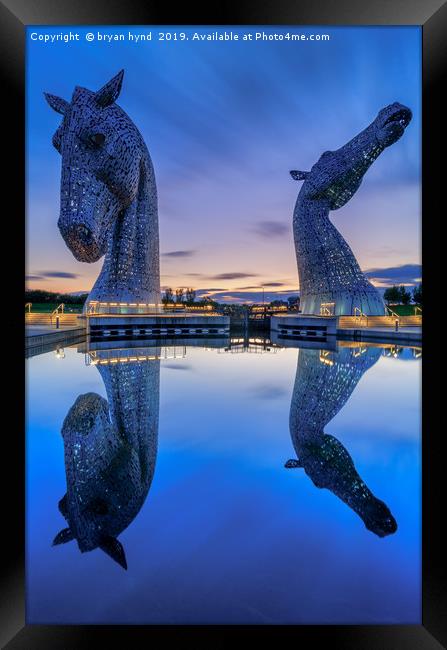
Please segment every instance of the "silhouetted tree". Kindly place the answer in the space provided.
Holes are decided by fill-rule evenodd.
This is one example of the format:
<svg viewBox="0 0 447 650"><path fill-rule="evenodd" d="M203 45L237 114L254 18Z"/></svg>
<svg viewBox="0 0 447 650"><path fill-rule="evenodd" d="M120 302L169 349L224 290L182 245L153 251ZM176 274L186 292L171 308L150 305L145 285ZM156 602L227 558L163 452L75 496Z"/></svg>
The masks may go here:
<svg viewBox="0 0 447 650"><path fill-rule="evenodd" d="M411 301L411 293L405 289L405 288L402 284L399 288L400 296L400 302L404 305L408 305Z"/></svg>
<svg viewBox="0 0 447 650"><path fill-rule="evenodd" d="M165 304L172 303L174 299L174 295L172 289L173 288L166 288L163 295L162 300L163 304Z"/></svg>
<svg viewBox="0 0 447 650"><path fill-rule="evenodd" d="M296 310L299 308L300 300L299 296L291 296L287 298L288 308L291 310Z"/></svg>
<svg viewBox="0 0 447 650"><path fill-rule="evenodd" d="M401 295L400 290L398 286L394 285L393 287L389 288L386 289L384 293L384 299L388 304L391 303L399 303L401 298Z"/></svg>
<svg viewBox="0 0 447 650"><path fill-rule="evenodd" d="M87 292L80 295L62 294L44 290L34 289L36 290L25 290L25 302L38 303L61 303L75 305L83 305L88 295Z"/></svg>
<svg viewBox="0 0 447 650"><path fill-rule="evenodd" d="M417 304L422 305L422 284L421 282L418 286L414 287L413 292L413 302Z"/></svg>
<svg viewBox="0 0 447 650"><path fill-rule="evenodd" d="M194 303L196 296L196 292L193 288L190 288L186 289L186 302L189 304Z"/></svg>

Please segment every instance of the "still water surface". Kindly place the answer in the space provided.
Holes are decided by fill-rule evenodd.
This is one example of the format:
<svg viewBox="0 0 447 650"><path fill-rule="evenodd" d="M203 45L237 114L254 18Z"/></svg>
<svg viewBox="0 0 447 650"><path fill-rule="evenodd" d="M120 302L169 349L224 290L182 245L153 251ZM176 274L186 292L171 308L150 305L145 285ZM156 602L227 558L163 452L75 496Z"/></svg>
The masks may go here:
<svg viewBox="0 0 447 650"><path fill-rule="evenodd" d="M338 351L255 345L216 348L204 341L200 347L178 345L167 348L146 341L136 350L101 352L85 355L76 346L65 349L63 358L52 351L27 360L27 623L290 624L421 623L421 539L420 350L338 342Z"/></svg>

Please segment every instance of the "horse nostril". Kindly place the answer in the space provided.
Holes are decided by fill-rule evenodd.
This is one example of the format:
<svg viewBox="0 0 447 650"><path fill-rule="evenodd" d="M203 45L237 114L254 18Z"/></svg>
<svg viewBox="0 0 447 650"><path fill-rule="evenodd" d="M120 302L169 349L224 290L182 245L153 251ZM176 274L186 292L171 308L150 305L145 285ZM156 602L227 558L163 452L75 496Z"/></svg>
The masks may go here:
<svg viewBox="0 0 447 650"><path fill-rule="evenodd" d="M91 230L87 227L83 225L79 225L77 228L77 231L80 238L86 243L91 241L92 239L92 234Z"/></svg>

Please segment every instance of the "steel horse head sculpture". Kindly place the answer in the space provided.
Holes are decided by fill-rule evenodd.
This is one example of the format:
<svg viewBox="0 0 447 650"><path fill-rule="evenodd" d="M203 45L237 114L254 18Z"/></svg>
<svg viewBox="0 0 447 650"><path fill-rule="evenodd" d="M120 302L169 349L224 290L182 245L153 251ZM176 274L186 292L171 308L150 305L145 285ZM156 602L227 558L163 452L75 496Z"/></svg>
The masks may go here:
<svg viewBox="0 0 447 650"><path fill-rule="evenodd" d="M63 238L76 259L83 262L94 262L106 255L102 270L86 301L86 306L91 300L102 301L158 303L160 298L158 218L156 185L153 167L148 151L140 132L125 112L115 103L120 93L124 74L123 69L97 92L76 86L70 102L50 94L44 96L51 107L64 117L53 137L53 144L62 157L60 214L58 225Z"/></svg>
<svg viewBox="0 0 447 650"><path fill-rule="evenodd" d="M411 110L397 102L382 109L372 123L344 146L335 151L325 151L309 171L290 171L292 178L299 181L304 180L296 203L293 220L294 236L300 285L301 311L305 314L322 314L326 305L332 305L330 311L335 315L352 315L357 309L367 315L385 315L385 307L381 296L364 275L348 244L329 220L329 212L345 205L357 191L367 170L382 152L401 138L412 117Z"/></svg>
<svg viewBox="0 0 447 650"><path fill-rule="evenodd" d="M325 428L347 402L364 373L377 362L382 352L380 348L363 346L359 343L359 348L347 347L340 347L337 352L303 348L299 350L296 375L290 410L290 434L297 458L286 461L285 468L303 468L316 487L328 489L351 508L363 521L366 528L378 536L383 537L395 533L397 529L397 524L388 506L374 495L360 476L348 451L337 438L325 432Z"/></svg>
<svg viewBox="0 0 447 650"><path fill-rule="evenodd" d="M125 569L127 565L125 550L118 537L133 521L141 509L147 497L154 475L158 441L160 359L138 362L100 363L107 360L107 354L99 351L100 362L97 366L105 385L108 400L95 393L80 394L70 409L62 425L67 491L57 505L67 524L54 538L53 545L57 546L75 540L82 554L99 548Z"/></svg>

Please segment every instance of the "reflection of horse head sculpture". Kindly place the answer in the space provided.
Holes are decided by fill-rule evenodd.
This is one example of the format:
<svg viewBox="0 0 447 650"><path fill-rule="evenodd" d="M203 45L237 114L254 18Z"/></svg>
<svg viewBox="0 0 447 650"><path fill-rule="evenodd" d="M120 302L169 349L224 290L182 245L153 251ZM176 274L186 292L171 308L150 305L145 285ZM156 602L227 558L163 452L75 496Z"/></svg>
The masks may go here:
<svg viewBox="0 0 447 650"><path fill-rule="evenodd" d="M334 315L354 314L356 308L367 314L384 315L385 311L384 303L379 293L363 274L348 244L329 219L329 212L345 205L357 191L367 170L384 150L400 139L412 117L411 110L397 102L382 109L370 125L338 150L324 152L309 172L295 170L290 172L295 180L304 180L296 204L293 220L294 236L300 284L301 310L303 314L319 314L323 304L334 303Z"/></svg>
<svg viewBox="0 0 447 650"><path fill-rule="evenodd" d="M108 365L97 365L107 391L108 401L94 393L83 394L78 397L65 418L62 429L64 445L67 492L59 503L59 509L69 526L57 534L52 544L56 545L76 539L81 553L100 548L126 569L127 567L124 549L116 537L133 521L146 499L154 473L157 449L159 397L159 360L144 362L121 362Z"/></svg>
<svg viewBox="0 0 447 650"><path fill-rule="evenodd" d="M105 254L105 261L101 272L86 302L93 300L127 302L158 303L160 291L159 270L159 245L157 195L153 166L142 136L128 115L115 102L120 94L124 71L122 71L96 92L77 86L70 102L50 94L44 96L55 111L63 115L63 120L53 137L53 145L62 154L61 201L58 225L65 242L77 260L85 262L95 262Z"/></svg>
<svg viewBox="0 0 447 650"><path fill-rule="evenodd" d="M300 349L290 413L290 431L297 458L287 461L285 466L289 468L303 468L318 488L327 488L335 494L360 516L368 529L381 537L394 533L398 526L389 509L384 502L374 496L357 472L351 457L345 448L335 437L324 432L324 428L335 416L348 400L364 372L376 362L382 352L380 348L369 347L362 350L355 348L340 348L339 352L326 352L310 349Z"/></svg>

